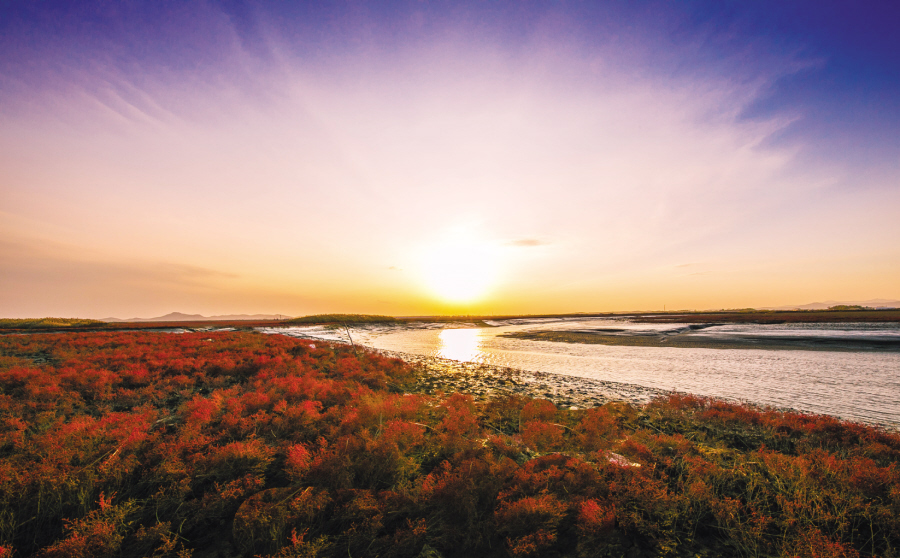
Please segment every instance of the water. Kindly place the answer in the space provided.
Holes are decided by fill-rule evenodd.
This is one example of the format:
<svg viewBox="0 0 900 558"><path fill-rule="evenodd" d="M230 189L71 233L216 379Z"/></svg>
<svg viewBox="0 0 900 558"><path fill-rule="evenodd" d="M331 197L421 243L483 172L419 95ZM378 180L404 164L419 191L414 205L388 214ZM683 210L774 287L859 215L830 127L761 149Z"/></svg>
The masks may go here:
<svg viewBox="0 0 900 558"><path fill-rule="evenodd" d="M546 320L514 320L490 322L488 328L462 324L421 324L350 327L354 342L379 349L503 366L538 372L562 374L733 399L815 413L828 414L852 420L900 428L900 351L856 351L670 348L563 343L499 337L504 333L534 330L600 331L605 335L671 335L685 332L686 324L647 324L605 319L550 319ZM688 331L688 335L764 339L860 340L900 346L900 323L880 324L789 324L775 325L735 324L719 325ZM265 332L323 339L347 341L346 331L317 326L269 329Z"/></svg>

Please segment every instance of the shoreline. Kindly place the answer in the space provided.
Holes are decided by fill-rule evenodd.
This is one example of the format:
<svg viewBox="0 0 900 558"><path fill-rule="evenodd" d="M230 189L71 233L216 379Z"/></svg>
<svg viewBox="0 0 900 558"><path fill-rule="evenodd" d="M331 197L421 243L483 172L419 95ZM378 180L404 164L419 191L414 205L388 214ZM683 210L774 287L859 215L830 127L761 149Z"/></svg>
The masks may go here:
<svg viewBox="0 0 900 558"><path fill-rule="evenodd" d="M643 406L656 397L664 397L672 394L693 395L780 412L831 417L843 422L860 424L893 432L900 431L900 425L849 419L830 414L813 412L795 408L764 405L747 400L720 396L708 396L673 390L666 390L633 384L552 373L530 371L481 363L465 362L422 355L364 347L366 351L371 351L386 357L398 358L424 372L414 390L432 394L438 391L456 392L474 396L475 402L485 402L498 396L517 395L550 400L559 408L574 410L589 409L613 402L627 403L636 406Z"/></svg>
<svg viewBox="0 0 900 558"><path fill-rule="evenodd" d="M789 350L855 352L900 352L900 339L847 339L804 337L793 338L756 336L750 335L725 338L687 333L671 334L611 334L558 330L540 330L504 333L500 336L509 338L560 343L585 344L595 344L611 346L630 346L656 348L713 349L740 350Z"/></svg>
<svg viewBox="0 0 900 558"><path fill-rule="evenodd" d="M744 398L719 394L713 395L675 389L668 389L567 374L562 372L539 372L478 362L459 361L432 356L378 348L358 343L357 348L401 360L419 369L421 377L413 391L422 393L455 392L470 394L480 403L494 397L517 395L550 400L559 408L587 409L613 402L619 402L642 406L658 397L666 397L673 394L691 395L785 413L829 416L841 421L861 424L900 432L900 423L889 420L868 419L857 416L851 417L810 409L766 403ZM350 344L345 340L290 335L326 343ZM813 352L832 352L827 349L818 349ZM877 351L885 355L894 351ZM866 352L872 354L876 351L858 351L852 352ZM796 351L799 347L793 346L789 349ZM651 336L639 336L646 340Z"/></svg>
<svg viewBox="0 0 900 558"><path fill-rule="evenodd" d="M396 351L382 350L366 347L366 349L388 357L397 358L424 372L416 387L417 390L432 392L440 390L453 391L472 395L476 401L483 401L501 395L519 395L551 400L559 407L585 409L616 401L642 405L656 398L673 392L645 386L552 373L530 371L481 363L459 361Z"/></svg>

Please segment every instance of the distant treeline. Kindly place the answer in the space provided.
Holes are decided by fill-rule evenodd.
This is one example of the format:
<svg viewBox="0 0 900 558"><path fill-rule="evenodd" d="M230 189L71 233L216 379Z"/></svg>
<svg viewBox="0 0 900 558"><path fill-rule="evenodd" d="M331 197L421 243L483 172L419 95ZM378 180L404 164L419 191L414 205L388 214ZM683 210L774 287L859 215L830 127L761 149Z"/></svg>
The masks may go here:
<svg viewBox="0 0 900 558"><path fill-rule="evenodd" d="M635 321L649 323L709 323L716 322L739 323L848 323L871 322L893 322L900 321L900 309L869 309L858 307L833 307L827 310L790 310L784 311L762 310L754 312L746 310L734 311L683 312L675 313L648 313L631 317Z"/></svg>
<svg viewBox="0 0 900 558"><path fill-rule="evenodd" d="M723 309L715 312L732 313L765 313L788 312L801 312L805 313L828 312L859 311L877 311L894 310L897 308L889 307L873 307L857 305L837 305L831 306L826 309L810 309L806 308L786 309L765 309L747 308ZM712 312L707 310L671 310L670 313L674 312L679 313L707 313Z"/></svg>
<svg viewBox="0 0 900 558"><path fill-rule="evenodd" d="M101 321L88 319L70 318L56 318L47 317L43 318L14 319L8 318L0 318L0 329L33 329L56 328L91 327L105 327L107 324Z"/></svg>
<svg viewBox="0 0 900 558"><path fill-rule="evenodd" d="M362 323L374 323L397 322L397 318L391 316L379 315L353 314L320 314L295 318L287 321L287 323L351 323L355 324Z"/></svg>

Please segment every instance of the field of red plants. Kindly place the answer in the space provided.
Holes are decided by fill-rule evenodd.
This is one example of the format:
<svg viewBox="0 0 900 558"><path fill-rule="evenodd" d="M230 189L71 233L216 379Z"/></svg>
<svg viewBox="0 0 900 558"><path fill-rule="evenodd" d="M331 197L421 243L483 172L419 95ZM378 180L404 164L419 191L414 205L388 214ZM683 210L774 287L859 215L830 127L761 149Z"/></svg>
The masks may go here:
<svg viewBox="0 0 900 558"><path fill-rule="evenodd" d="M172 334L143 332L0 335L0 557L233 556L317 557L594 556L789 556L816 557L898 556L900 549L900 434L825 417L778 412L677 394L642 407L614 403L588 410L561 410L546 400L502 396L478 405L464 393L414 393L417 372L402 362L348 347L245 332Z"/></svg>

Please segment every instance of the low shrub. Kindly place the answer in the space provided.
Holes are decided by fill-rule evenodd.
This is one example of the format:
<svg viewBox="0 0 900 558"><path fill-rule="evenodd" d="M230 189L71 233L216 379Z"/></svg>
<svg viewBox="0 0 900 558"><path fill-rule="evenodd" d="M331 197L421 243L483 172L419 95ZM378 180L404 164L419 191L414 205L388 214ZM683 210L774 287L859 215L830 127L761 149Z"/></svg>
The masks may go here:
<svg viewBox="0 0 900 558"><path fill-rule="evenodd" d="M0 336L0 557L153 556L226 555L295 557L330 556L620 556L625 554L727 556L897 556L900 542L900 436L897 432L811 415L781 412L676 393L641 407L616 402L589 410L561 410L549 401L509 395L478 403L470 395L414 393L418 371L400 361L345 346L243 332L167 334L142 331Z"/></svg>

